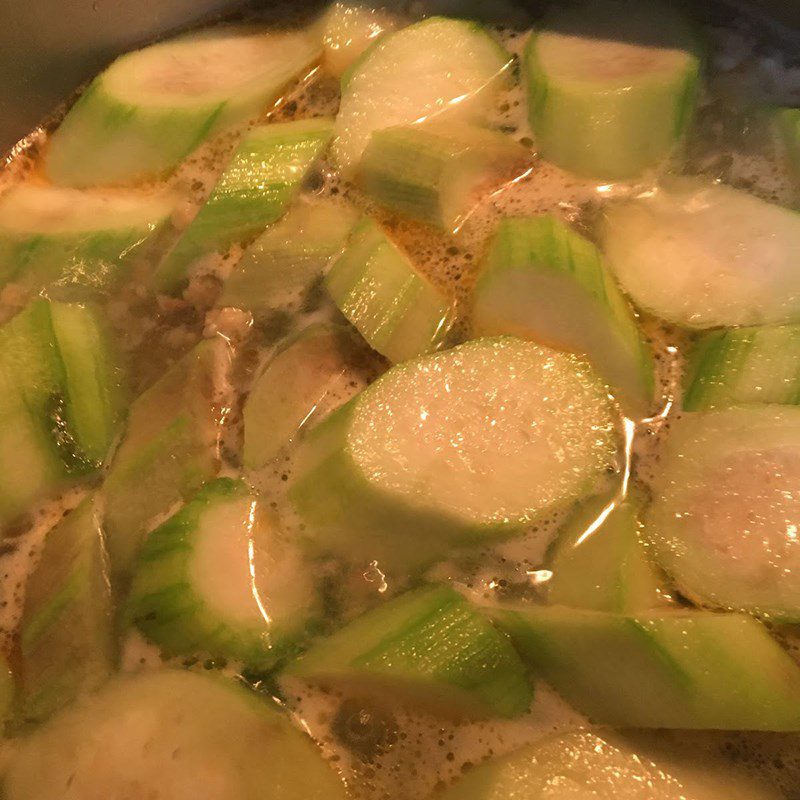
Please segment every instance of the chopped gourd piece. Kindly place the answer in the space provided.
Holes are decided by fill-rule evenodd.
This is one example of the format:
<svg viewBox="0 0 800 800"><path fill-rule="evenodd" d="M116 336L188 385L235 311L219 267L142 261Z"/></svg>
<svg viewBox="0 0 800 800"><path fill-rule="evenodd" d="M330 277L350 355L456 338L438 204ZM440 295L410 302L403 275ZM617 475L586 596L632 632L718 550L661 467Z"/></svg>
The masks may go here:
<svg viewBox="0 0 800 800"><path fill-rule="evenodd" d="M325 118L264 125L253 129L245 136L206 202L159 266L154 279L160 291L173 292L185 283L193 264L211 253L223 251L235 243L245 242L281 217L307 174L330 140L333 126L332 120Z"/></svg>
<svg viewBox="0 0 800 800"><path fill-rule="evenodd" d="M340 78L376 39L387 32L396 29L400 23L398 16L383 8L375 8L357 0L349 2L333 2L321 20L323 51L323 68L334 77Z"/></svg>
<svg viewBox="0 0 800 800"><path fill-rule="evenodd" d="M555 688L568 701L595 722L622 727L782 731L800 731L800 667L772 638L761 623L745 614L722 614L693 610L671 610L618 614L558 607L527 606L493 612L535 674Z"/></svg>
<svg viewBox="0 0 800 800"><path fill-rule="evenodd" d="M299 198L283 218L273 224L249 246L232 273L227 279L217 305L221 307L236 307L258 314L277 308L295 310L301 305L308 292L321 278L331 259L340 253L345 245L348 235L358 218L358 211L346 204L329 200L310 202Z"/></svg>
<svg viewBox="0 0 800 800"><path fill-rule="evenodd" d="M312 430L302 444L290 497L308 525L312 546L366 557L399 561L442 557L458 544L484 544L518 532L589 493L615 463L616 417L602 383L583 360L527 342L507 337L475 340L441 353L419 358L394 368Z"/></svg>
<svg viewBox="0 0 800 800"><path fill-rule="evenodd" d="M557 7L545 17L541 29L532 35L525 51L525 73L527 80L530 121L541 156L565 169L589 177L609 180L633 178L669 155L681 138L693 115L699 69L698 44L694 30L672 6L652 0L608 0L584 2L575 6Z"/></svg>
<svg viewBox="0 0 800 800"><path fill-rule="evenodd" d="M341 312L355 326L371 347L395 363L436 350L442 346L454 320L454 303L417 270L409 259L373 219L365 218L353 229L347 248L331 266L325 280L326 288Z"/></svg>
<svg viewBox="0 0 800 800"><path fill-rule="evenodd" d="M136 182L167 174L208 136L225 127L243 123L277 100L290 80L303 75L321 57L321 45L310 33L298 31L268 32L253 26L219 26L199 32L191 33L123 55L90 83L52 136L45 160L46 175L56 184L79 187Z"/></svg>
<svg viewBox="0 0 800 800"><path fill-rule="evenodd" d="M117 283L126 275L128 265L135 258L150 251L152 243L167 226L176 200L170 195L127 191L88 192L39 184L22 184L7 191L0 199L0 285L11 281L36 291L50 284L104 289Z"/></svg>
<svg viewBox="0 0 800 800"><path fill-rule="evenodd" d="M723 326L780 324L800 319L800 273L798 257L800 250L800 213L764 201L742 191L692 178L676 178L634 200L617 202L609 207L603 227L603 248L616 277L637 305L660 317L683 326L702 329Z"/></svg>
<svg viewBox="0 0 800 800"><path fill-rule="evenodd" d="M12 708L15 696L15 683L12 671L4 654L0 654L0 732L2 732Z"/></svg>
<svg viewBox="0 0 800 800"><path fill-rule="evenodd" d="M779 137L783 144L788 162L798 181L800 181L800 108L779 108L776 114L776 120Z"/></svg>
<svg viewBox="0 0 800 800"><path fill-rule="evenodd" d="M638 517L645 504L641 493L635 493L612 507L606 497L590 499L572 516L560 534L549 566L552 576L547 584L547 599L550 604L601 611L627 612L648 609L665 604L660 592L658 579L638 535Z"/></svg>
<svg viewBox="0 0 800 800"><path fill-rule="evenodd" d="M251 669L270 669L297 646L312 618L320 614L318 591L286 543L280 540L277 529L243 482L222 477L209 483L180 511L147 536L140 552L127 606L127 615L151 641L159 645L165 655L207 654L214 658L235 659Z"/></svg>
<svg viewBox="0 0 800 800"><path fill-rule="evenodd" d="M434 795L433 800L584 800L691 800L780 800L782 795L733 767L730 762L689 764L650 751L654 748L639 746L607 731L582 730L550 736L535 744L525 746L499 758L493 759L471 770L452 787Z"/></svg>
<svg viewBox="0 0 800 800"><path fill-rule="evenodd" d="M747 611L789 621L800 621L800 543L796 534L800 520L800 496L797 487L800 476L800 408L794 406L760 405L687 414L673 422L653 488L653 501L644 520L644 535L653 543L655 556L685 596L714 606Z"/></svg>
<svg viewBox="0 0 800 800"><path fill-rule="evenodd" d="M312 741L266 700L230 680L186 671L160 670L116 677L97 693L82 700L30 736L20 740L4 779L5 800L119 800L145 797L149 800L187 800L201 797L216 800L346 800L344 784L317 751Z"/></svg>
<svg viewBox="0 0 800 800"><path fill-rule="evenodd" d="M446 586L430 586L401 595L368 612L339 631L320 641L284 671L284 675L316 683L351 686L386 697L454 716L480 717L489 716L512 717L524 713L530 705L532 693L519 658L506 637L497 630L456 591Z"/></svg>
<svg viewBox="0 0 800 800"><path fill-rule="evenodd" d="M628 415L641 418L653 409L654 381L652 356L638 329L632 310L611 276L600 253L594 245L553 215L502 219L488 246L474 292L473 324L479 335L511 334L586 356L610 386Z"/></svg>
<svg viewBox="0 0 800 800"><path fill-rule="evenodd" d="M531 152L509 136L469 123L441 124L434 122L421 125L404 125L378 130L372 134L359 166L359 182L367 194L389 209L449 232L457 232L480 199L480 193L497 189L503 182L517 178L529 167Z"/></svg>
<svg viewBox="0 0 800 800"><path fill-rule="evenodd" d="M352 376L348 368L348 355L353 353L353 341L346 330L337 326L318 324L305 329L276 353L256 379L244 405L244 435L243 462L246 469L257 470L276 459L282 448L327 413L353 396Z"/></svg>
<svg viewBox="0 0 800 800"><path fill-rule="evenodd" d="M376 130L425 120L434 116L438 119L480 121L492 106L500 89L509 81L511 57L480 25L461 20L433 17L380 38L352 65L342 78L342 100L335 128L336 138L332 147L333 158L346 174L354 171L371 136Z"/></svg>
<svg viewBox="0 0 800 800"><path fill-rule="evenodd" d="M688 412L750 404L769 403L792 405L800 405L800 324L715 330L703 334L695 344L687 372L686 388L683 399L683 408Z"/></svg>
<svg viewBox="0 0 800 800"><path fill-rule="evenodd" d="M20 690L19 713L22 723L41 722L86 692L97 689L113 671L115 658L110 587L107 558L96 498L88 497L48 533L39 563L28 581L20 632Z"/></svg>
<svg viewBox="0 0 800 800"><path fill-rule="evenodd" d="M219 465L219 436L230 357L227 341L217 338L202 342L175 364L132 404L126 431L113 460L104 485L105 520L112 575L117 580L130 571L143 538L154 518L169 511L177 502L190 496L205 482L215 476Z"/></svg>

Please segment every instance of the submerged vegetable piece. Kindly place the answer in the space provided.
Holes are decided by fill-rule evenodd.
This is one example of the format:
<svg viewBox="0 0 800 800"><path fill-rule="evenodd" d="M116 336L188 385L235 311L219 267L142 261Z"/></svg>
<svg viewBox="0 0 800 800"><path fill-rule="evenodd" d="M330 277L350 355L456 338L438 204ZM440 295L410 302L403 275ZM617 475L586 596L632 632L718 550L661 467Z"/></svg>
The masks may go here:
<svg viewBox="0 0 800 800"><path fill-rule="evenodd" d="M168 512L175 503L190 496L206 481L215 476L219 463L219 445L220 425L230 357L227 342L219 338L202 342L174 365L133 403L125 435L116 453L103 487L107 541L113 575L118 578L130 570L144 535L155 516Z"/></svg>
<svg viewBox="0 0 800 800"><path fill-rule="evenodd" d="M800 542L796 533L800 524L800 407L764 405L688 414L673 422L653 488L653 502L645 519L644 533L655 546L655 555L687 597L725 608L741 609L794 621L800 620Z"/></svg>
<svg viewBox="0 0 800 800"><path fill-rule="evenodd" d="M777 111L775 119L779 136L784 146L786 155L790 166L800 183L800 108L782 108Z"/></svg>
<svg viewBox="0 0 800 800"><path fill-rule="evenodd" d="M206 654L214 658L235 659L251 669L269 669L295 647L311 617L319 615L319 594L303 572L302 565L286 555L287 545L279 540L278 532L244 482L221 478L206 485L186 506L148 536L140 553L127 607L130 620L168 656Z"/></svg>
<svg viewBox="0 0 800 800"><path fill-rule="evenodd" d="M582 2L577 6L557 7L544 18L542 29L531 36L525 52L525 71L528 83L530 120L539 150L543 157L572 172L601 179L633 178L671 153L692 118L699 70L698 45L693 29L674 8L653 0L609 0Z"/></svg>
<svg viewBox="0 0 800 800"><path fill-rule="evenodd" d="M547 584L547 599L550 604L603 611L636 611L662 605L664 600L659 591L659 582L638 535L638 516L644 506L644 497L638 492L607 511L609 507L607 498L595 498L589 501L576 512L561 532L549 568L553 575Z"/></svg>
<svg viewBox="0 0 800 800"><path fill-rule="evenodd" d="M13 675L5 655L0 654L0 732L4 727L14 700L15 690L15 685Z"/></svg>
<svg viewBox="0 0 800 800"><path fill-rule="evenodd" d="M549 737L538 743L523 747L503 757L494 759L471 770L450 789L435 795L435 800L579 800L719 800L780 800L781 795L736 772L729 764L704 763L693 767L664 758L608 732L575 731Z"/></svg>
<svg viewBox="0 0 800 800"><path fill-rule="evenodd" d="M23 184L8 190L0 200L0 284L10 281L36 290L53 283L68 287L77 286L100 289L111 287L125 276L131 260L149 252L152 243L168 224L176 199L169 195L124 191L87 192L37 184Z"/></svg>
<svg viewBox="0 0 800 800"><path fill-rule="evenodd" d="M492 612L536 674L558 691L569 703L596 722L622 727L639 727L734 730L800 731L800 666L773 640L763 625L748 615L676 610L621 615L559 607L529 606Z"/></svg>
<svg viewBox="0 0 800 800"><path fill-rule="evenodd" d="M20 632L20 716L23 722L41 722L85 692L97 689L113 671L115 654L107 557L95 497L89 497L48 533L39 563L28 581Z"/></svg>
<svg viewBox="0 0 800 800"><path fill-rule="evenodd" d="M352 2L333 2L321 20L323 49L323 67L329 73L338 78L350 67L379 36L398 27L400 20L396 15L383 8L375 8L366 3L356 0Z"/></svg>
<svg viewBox="0 0 800 800"><path fill-rule="evenodd" d="M236 307L258 314L277 308L295 310L303 302L308 292L322 276L331 259L343 250L349 233L359 216L357 211L347 204L329 200L311 201L299 198L282 219L272 225L248 247L232 274L227 279L217 305Z"/></svg>
<svg viewBox="0 0 800 800"><path fill-rule="evenodd" d="M476 331L482 335L511 334L586 356L610 386L629 416L642 417L652 410L654 389L652 356L639 331L632 310L613 280L598 249L552 214L535 217L502 219L488 246L474 292L473 320Z"/></svg>
<svg viewBox="0 0 800 800"><path fill-rule="evenodd" d="M404 594L368 612L338 632L322 640L285 670L284 675L301 678L315 683L356 686L360 690L373 691L380 699L386 697L449 715L475 717L491 716L512 717L525 713L533 696L521 662L505 636L498 631L455 590L444 586L431 586Z"/></svg>
<svg viewBox="0 0 800 800"><path fill-rule="evenodd" d="M318 752L312 741L297 729L267 701L230 680L183 671L161 670L116 678L95 695L86 698L20 743L3 782L6 800L116 800L145 797L149 800L188 800L201 797L205 800L346 800L344 785Z"/></svg>
<svg viewBox="0 0 800 800"><path fill-rule="evenodd" d="M747 404L768 403L800 405L800 324L782 326L750 327L712 331L703 335L695 345L687 372L686 389L683 400L683 408L689 412Z"/></svg>
<svg viewBox="0 0 800 800"><path fill-rule="evenodd" d="M603 246L613 271L625 290L639 306L671 322L693 328L724 326L776 324L800 319L800 213L764 201L742 191L692 178L675 178L635 200L610 205L603 229Z"/></svg>
<svg viewBox="0 0 800 800"><path fill-rule="evenodd" d="M267 32L254 26L219 26L199 32L188 34L123 55L89 85L52 136L45 162L46 174L57 184L76 186L123 183L158 177L171 170L212 133L226 126L243 123L279 98L284 87L294 78L302 75L321 55L321 46L309 32Z"/></svg>
<svg viewBox="0 0 800 800"><path fill-rule="evenodd" d="M275 354L255 381L244 406L244 438L243 459L246 469L257 470L276 458L283 447L303 433L306 427L317 423L320 417L353 396L352 376L348 368L348 355L354 351L352 339L347 331L340 327L319 324L305 329Z"/></svg>
<svg viewBox="0 0 800 800"><path fill-rule="evenodd" d="M358 330L371 347L395 363L436 350L442 345L454 319L454 303L417 270L408 258L373 219L365 218L353 229L347 248L331 266L325 280L325 286L339 309Z"/></svg>
<svg viewBox="0 0 800 800"><path fill-rule="evenodd" d="M531 155L528 149L506 135L467 123L442 124L433 122L423 125L405 125L374 131L360 161L359 181L366 192L381 204L393 210L449 232L458 230L480 198L480 193L496 189L504 182L518 177L529 165Z"/></svg>
<svg viewBox="0 0 800 800"><path fill-rule="evenodd" d="M334 159L345 172L354 171L373 132L385 128L421 121L429 118L478 121L485 117L500 90L509 80L511 57L480 25L459 20L433 17L380 38L349 70L342 78L342 100L336 123L336 137L332 149Z"/></svg>
<svg viewBox="0 0 800 800"><path fill-rule="evenodd" d="M154 280L160 291L174 291L182 286L188 276L191 266L208 254L225 250L234 243L247 241L281 216L312 166L327 145L332 135L333 120L324 118L271 124L255 128L247 134L220 178L211 195L158 268Z"/></svg>
<svg viewBox="0 0 800 800"><path fill-rule="evenodd" d="M417 561L444 556L455 544L484 544L515 533L588 493L615 462L615 414L601 382L584 361L511 337L478 340L395 367L312 431L304 442L290 496L308 524L308 534L315 546L373 559L384 557L393 562Z"/></svg>

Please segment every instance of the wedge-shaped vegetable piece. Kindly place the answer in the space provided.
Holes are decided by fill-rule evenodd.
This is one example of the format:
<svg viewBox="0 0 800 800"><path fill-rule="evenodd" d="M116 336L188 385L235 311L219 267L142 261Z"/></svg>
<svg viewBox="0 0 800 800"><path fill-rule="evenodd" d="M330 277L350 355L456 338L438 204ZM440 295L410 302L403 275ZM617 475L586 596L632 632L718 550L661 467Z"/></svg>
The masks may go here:
<svg viewBox="0 0 800 800"><path fill-rule="evenodd" d="M638 516L644 506L644 497L637 491L634 495L614 506L609 505L607 498L594 498L583 505L568 522L560 534L549 567L553 574L548 583L547 599L550 604L601 611L637 611L662 605L664 601L659 591L659 582L638 535Z"/></svg>
<svg viewBox="0 0 800 800"><path fill-rule="evenodd" d="M349 2L333 2L320 22L322 32L323 52L323 67L329 73L338 78L350 67L379 36L398 27L401 18L384 8L371 6L357 0Z"/></svg>
<svg viewBox="0 0 800 800"><path fill-rule="evenodd" d="M227 343L219 338L202 342L174 365L133 403L125 435L116 453L103 487L105 502L105 521L112 574L118 579L130 571L144 535L154 518L169 511L175 503L192 495L205 482L215 476L219 463L219 440L222 409L224 405L230 355Z"/></svg>
<svg viewBox="0 0 800 800"><path fill-rule="evenodd" d="M787 731L800 730L800 667L771 637L763 625L748 615L670 610L623 615L556 607L530 606L496 612L496 619L511 636L522 655L537 675L554 687L564 698L594 721L622 727L649 727Z"/></svg>
<svg viewBox="0 0 800 800"><path fill-rule="evenodd" d="M287 83L306 72L321 55L321 45L309 32L268 33L254 26L219 26L147 47L120 57L85 90L52 137L45 161L46 174L57 184L80 187L131 182L160 176L172 169L212 133L224 127L242 123L279 98Z"/></svg>
<svg viewBox="0 0 800 800"><path fill-rule="evenodd" d="M652 356L639 331L630 306L617 287L596 247L553 215L503 219L489 244L474 293L473 324L480 335L511 334L586 356L612 389L629 416L642 417L652 410L654 389Z"/></svg>
<svg viewBox="0 0 800 800"><path fill-rule="evenodd" d="M775 118L778 134L783 144L789 164L797 178L800 182L800 108L782 108L777 111Z"/></svg>
<svg viewBox="0 0 800 800"><path fill-rule="evenodd" d="M218 306L230 306L245 309L257 314L277 308L296 310L305 298L309 289L317 283L331 260L343 250L350 231L358 219L358 212L348 204L332 201L308 201L300 197L282 219L272 225L248 247L235 269L226 281Z"/></svg>
<svg viewBox="0 0 800 800"><path fill-rule="evenodd" d="M784 325L716 330L703 334L695 345L687 371L686 388L683 399L683 408L689 412L747 404L770 403L793 405L800 404L800 325Z"/></svg>
<svg viewBox="0 0 800 800"><path fill-rule="evenodd" d="M322 640L286 669L283 674L325 684L345 684L420 706L456 716L516 716L528 710L532 695L522 664L507 638L498 631L455 590L444 586L431 586L404 594L367 613L336 633Z"/></svg>
<svg viewBox="0 0 800 800"><path fill-rule="evenodd" d="M305 440L290 494L302 516L312 523L310 533L316 546L396 561L442 555L455 544L484 543L512 534L592 491L593 486L615 461L615 416L601 382L584 361L511 337L478 340L397 366L310 432Z"/></svg>
<svg viewBox="0 0 800 800"><path fill-rule="evenodd" d="M339 327L321 324L308 327L275 354L255 381L244 406L244 439L243 460L246 468L257 470L276 458L282 448L332 409L354 396L352 374L348 367L348 357L353 355L354 345L349 332Z"/></svg>
<svg viewBox="0 0 800 800"><path fill-rule="evenodd" d="M373 219L364 218L353 231L347 248L331 266L325 280L326 288L340 310L359 331L371 347L395 363L438 349L443 343L454 319L454 303L417 270L408 258Z"/></svg>
<svg viewBox="0 0 800 800"><path fill-rule="evenodd" d="M450 232L457 231L480 198L480 193L495 189L505 181L517 178L528 167L531 155L528 149L504 134L467 123L443 124L434 122L422 125L405 125L374 131L364 152L359 169L359 180L365 191L378 202L392 210Z"/></svg>
<svg viewBox="0 0 800 800"><path fill-rule="evenodd" d="M654 500L644 521L644 533L654 545L656 557L675 580L684 595L723 608L741 609L794 621L800 620L800 554L796 531L800 523L800 498L796 486L800 475L800 407L763 405L688 414L673 423L653 489Z"/></svg>
<svg viewBox="0 0 800 800"><path fill-rule="evenodd" d="M371 135L377 130L435 117L449 120L479 120L485 117L500 90L509 80L511 58L480 25L459 20L433 17L378 39L342 78L342 101L336 124L336 138L331 152L343 171L352 171L359 161Z"/></svg>
<svg viewBox="0 0 800 800"><path fill-rule="evenodd" d="M213 252L224 251L234 243L247 241L281 216L311 167L328 143L332 135L332 120L325 118L272 124L255 128L246 135L207 201L159 266L155 278L156 287L163 291L174 291L185 282L194 263Z"/></svg>
<svg viewBox="0 0 800 800"><path fill-rule="evenodd" d="M51 283L100 289L108 287L123 278L131 260L149 251L149 247L168 223L176 199L170 195L121 191L88 192L36 184L24 184L7 191L0 200L0 283L12 281L32 289L39 289Z"/></svg>
<svg viewBox="0 0 800 800"><path fill-rule="evenodd" d="M39 563L28 581L20 635L21 671L20 715L23 722L39 722L71 702L82 693L98 688L113 671L115 646L112 630L112 611L107 559L96 500L90 496L48 533Z"/></svg>
<svg viewBox="0 0 800 800"><path fill-rule="evenodd" d="M315 744L266 701L230 680L183 671L161 670L116 678L96 694L83 700L20 743L5 778L4 795L8 800L49 800L73 798L84 800L106 800L137 797L158 800L200 797L218 800L346 800L344 785L316 750Z"/></svg>
<svg viewBox="0 0 800 800"><path fill-rule="evenodd" d="M168 655L207 654L216 658L235 659L251 669L270 669L297 646L310 622L321 615L319 591L287 542L281 540L278 529L244 482L221 478L208 484L180 511L148 536L140 553L128 603L128 617Z"/></svg>
<svg viewBox="0 0 800 800"><path fill-rule="evenodd" d="M653 0L604 0L555 9L546 16L540 31L533 34L525 52L525 69L529 98L529 115L539 151L545 158L572 172L602 179L631 179L672 152L692 117L699 69L698 44L693 29L672 6Z"/></svg>
<svg viewBox="0 0 800 800"><path fill-rule="evenodd" d="M639 306L664 319L691 328L777 324L800 319L800 273L797 254L800 250L800 213L763 201L742 191L689 178L673 179L638 199L610 205L603 228L603 246L611 266L623 288Z"/></svg>
<svg viewBox="0 0 800 800"><path fill-rule="evenodd" d="M547 800L553 798L576 800L596 800L613 797L617 800L720 800L780 800L780 794L736 769L730 761L711 761L708 757L691 764L667 757L653 748L627 741L611 732L582 730L554 736L473 768L451 788L435 795L433 800Z"/></svg>

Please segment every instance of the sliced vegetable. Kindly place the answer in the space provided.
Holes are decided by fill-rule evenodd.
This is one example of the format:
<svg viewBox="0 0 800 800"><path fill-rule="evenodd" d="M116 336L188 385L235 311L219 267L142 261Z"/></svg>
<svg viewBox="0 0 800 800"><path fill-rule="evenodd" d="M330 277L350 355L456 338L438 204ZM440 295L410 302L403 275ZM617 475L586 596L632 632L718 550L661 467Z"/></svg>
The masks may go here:
<svg viewBox="0 0 800 800"><path fill-rule="evenodd" d="M338 78L348 69L379 36L398 27L400 20L396 15L383 8L374 8L360 2L333 2L321 20L323 50L323 66L327 72Z"/></svg>
<svg viewBox="0 0 800 800"><path fill-rule="evenodd" d="M2 730L13 704L15 692L15 687L13 675L5 655L0 655L0 730Z"/></svg>
<svg viewBox="0 0 800 800"><path fill-rule="evenodd" d="M206 485L187 505L148 536L140 553L128 603L128 617L167 655L207 654L214 658L235 659L251 669L270 669L298 644L311 617L319 614L319 594L302 569L281 551L288 550L257 500L244 483L222 477Z"/></svg>
<svg viewBox="0 0 800 800"><path fill-rule="evenodd" d="M800 324L782 326L750 327L710 331L702 335L695 345L687 372L686 389L683 400L683 408L689 412L747 404L770 403L793 405L800 404Z"/></svg>
<svg viewBox="0 0 800 800"><path fill-rule="evenodd" d="M796 529L800 523L800 497L796 488L800 474L800 407L763 405L685 415L673 423L653 489L654 500L645 519L644 533L654 546L656 557L687 596L718 607L747 610L768 616L800 621L800 552Z"/></svg>
<svg viewBox="0 0 800 800"><path fill-rule="evenodd" d="M353 172L375 130L421 121L434 116L440 119L477 121L485 117L500 90L509 80L511 58L480 25L459 20L433 17L378 39L343 76L341 106L336 122L336 137L332 151L335 160L344 171Z"/></svg>
<svg viewBox="0 0 800 800"><path fill-rule="evenodd" d="M154 518L169 511L175 503L190 496L206 481L213 477L218 469L220 425L230 359L227 342L219 338L201 342L133 403L125 435L117 451L103 487L105 502L105 520L112 573L117 579L130 571L144 535Z"/></svg>
<svg viewBox="0 0 800 800"><path fill-rule="evenodd" d="M515 533L585 495L615 461L615 417L602 384L587 365L574 357L511 338L479 339L438 354L422 357L393 369L311 431L303 445L290 495L302 516L312 523L309 527L315 546L395 561L441 556L456 544L482 543Z"/></svg>
<svg viewBox="0 0 800 800"><path fill-rule="evenodd" d="M538 676L553 686L568 701L594 721L621 727L683 728L784 731L800 730L800 667L771 637L763 625L748 615L679 610L622 615L565 608L530 606L496 612L496 618Z"/></svg>
<svg viewBox="0 0 800 800"><path fill-rule="evenodd" d="M525 52L525 68L529 98L529 115L538 148L545 158L572 172L603 179L633 178L671 153L692 119L700 61L695 31L674 7L651 0L604 0L597 2L584 1L576 6L559 6L547 15L540 30L531 36Z"/></svg>
<svg viewBox="0 0 800 800"><path fill-rule="evenodd" d="M782 108L777 110L776 119L779 136L784 146L789 165L800 182L800 108Z"/></svg>
<svg viewBox="0 0 800 800"><path fill-rule="evenodd" d="M638 305L660 317L691 328L777 324L800 319L800 272L796 255L800 250L800 213L761 200L742 191L689 178L674 179L635 200L612 205L607 212L603 234L605 252L620 284Z"/></svg>
<svg viewBox="0 0 800 800"><path fill-rule="evenodd" d="M0 283L11 281L32 289L39 289L51 283L100 289L116 284L125 274L132 259L148 252L152 243L168 224L176 199L170 195L124 191L87 192L37 184L23 184L8 190L0 200Z"/></svg>
<svg viewBox="0 0 800 800"><path fill-rule="evenodd" d="M279 98L284 86L310 68L321 57L321 46L309 32L287 32L269 33L253 26L220 26L189 34L121 56L88 86L52 137L45 162L46 173L57 184L82 187L100 184L127 183L153 178L170 171L208 136L223 127L243 123Z"/></svg>
<svg viewBox="0 0 800 800"><path fill-rule="evenodd" d="M528 149L506 135L467 123L442 124L434 122L423 125L405 125L374 131L360 161L359 176L361 185L370 196L392 210L450 232L457 231L480 198L480 193L495 189L505 181L519 177L529 164L531 155Z"/></svg>
<svg viewBox="0 0 800 800"><path fill-rule="evenodd" d="M609 506L607 498L600 497L586 502L568 522L557 540L555 552L549 566L552 576L548 583L548 602L552 604L601 611L638 611L662 605L664 600L659 590L659 582L638 535L638 517L644 506L644 497L638 492L615 506Z"/></svg>
<svg viewBox="0 0 800 800"><path fill-rule="evenodd" d="M210 197L173 248L159 266L154 279L160 291L174 291L184 283L193 264L203 257L217 251L224 251L234 243L247 241L281 216L313 164L331 140L333 121L323 118L265 125L255 128L247 134L223 173Z"/></svg>
<svg viewBox="0 0 800 800"><path fill-rule="evenodd" d="M345 787L308 738L263 699L229 680L183 671L162 670L115 678L96 694L85 699L21 742L5 777L4 796L9 800L49 800L73 798L84 800L104 800L145 797L149 800L184 800L200 797L218 800L345 800Z"/></svg>
<svg viewBox="0 0 800 800"><path fill-rule="evenodd" d="M108 678L114 667L115 647L112 629L112 612L107 558L96 499L89 497L48 533L38 566L28 580L20 634L21 669L20 716L24 722L41 722L85 692L95 690Z"/></svg>
<svg viewBox="0 0 800 800"><path fill-rule="evenodd" d="M404 594L367 613L336 633L320 642L285 670L284 674L317 683L352 686L413 704L415 708L424 707L456 716L491 716L512 717L524 713L530 705L532 693L520 661L507 639L476 611L453 589L443 586L432 586Z"/></svg>
<svg viewBox="0 0 800 800"><path fill-rule="evenodd" d="M308 291L322 276L331 259L343 250L349 233L358 218L357 212L349 205L333 201L308 202L300 198L288 211L283 218L269 227L246 251L233 272L226 281L218 306L231 306L248 310L256 314L276 308L297 309L306 296Z"/></svg>
<svg viewBox="0 0 800 800"><path fill-rule="evenodd" d="M243 459L246 469L257 470L276 458L283 447L334 408L352 397L355 392L351 373L348 369L348 355L353 353L353 341L345 329L329 325L314 325L304 330L273 357L255 381L244 406L244 440Z"/></svg>
<svg viewBox="0 0 800 800"><path fill-rule="evenodd" d="M652 410L654 390L653 363L651 354L638 329L632 310L617 287L596 247L552 214L535 217L503 219L489 244L474 293L473 324L480 335L511 334L586 356L612 388L628 414L639 418Z"/></svg>
<svg viewBox="0 0 800 800"><path fill-rule="evenodd" d="M326 288L340 310L359 331L371 347L395 363L439 349L454 320L454 304L420 272L374 220L365 217L353 230L347 248L332 265L325 279Z"/></svg>

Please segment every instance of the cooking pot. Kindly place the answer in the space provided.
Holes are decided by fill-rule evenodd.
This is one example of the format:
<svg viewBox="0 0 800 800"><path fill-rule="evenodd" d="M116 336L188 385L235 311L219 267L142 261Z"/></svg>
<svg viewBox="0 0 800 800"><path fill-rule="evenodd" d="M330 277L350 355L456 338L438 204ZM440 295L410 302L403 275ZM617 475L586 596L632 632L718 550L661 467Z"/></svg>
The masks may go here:
<svg viewBox="0 0 800 800"><path fill-rule="evenodd" d="M13 0L0 0L0 123L0 153L4 152L42 120L49 112L116 55L139 45L223 13L234 11L243 5L242 0L68 0L34 0L26 4ZM728 7L750 7L762 14L766 24L776 26L780 35L797 39L798 62L800 59L800 0L733 0ZM317 4L316 0L288 0L288 6ZM719 0L706 0L705 6L714 6L719 14Z"/></svg>

